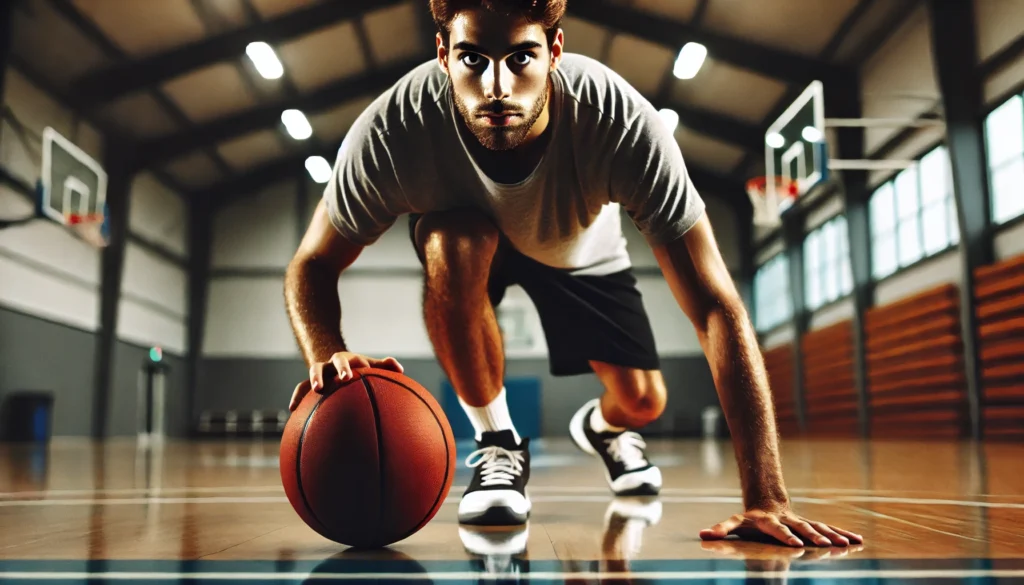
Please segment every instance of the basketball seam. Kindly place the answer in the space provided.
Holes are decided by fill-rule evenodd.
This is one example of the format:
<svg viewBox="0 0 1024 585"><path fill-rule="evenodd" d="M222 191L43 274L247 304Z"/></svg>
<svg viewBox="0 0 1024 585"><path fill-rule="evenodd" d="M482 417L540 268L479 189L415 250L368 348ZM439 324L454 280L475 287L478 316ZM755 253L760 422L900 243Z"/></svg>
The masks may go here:
<svg viewBox="0 0 1024 585"><path fill-rule="evenodd" d="M366 390L374 417L377 446L379 507L378 522L379 527L384 521L385 509L384 456L384 449L379 409L376 402L373 389L364 375L362 378L363 385Z"/></svg>
<svg viewBox="0 0 1024 585"><path fill-rule="evenodd" d="M402 383L384 376L370 374L363 376L364 382L369 389L368 382L364 381L369 377L374 377L389 381L410 392L419 400L425 404L437 423L444 439L445 451L446 449L445 462L446 467L444 476L446 483L450 470L450 452L448 444L448 437L445 437L444 427L437 415L427 402L415 391ZM444 489L439 490L434 502L427 514L409 531L401 536L396 542L407 538L422 528L427 518L432 512L436 513L438 503L442 496ZM379 424L378 419L378 437L380 437Z"/></svg>
<svg viewBox="0 0 1024 585"><path fill-rule="evenodd" d="M316 412L327 397L327 394L323 394L304 421L303 428L298 443L296 457L296 481L298 492L301 497L307 511L320 527L326 535L331 532L321 520L317 516L314 509L309 503L304 492L302 484L302 476L301 455L305 437L310 423Z"/></svg>

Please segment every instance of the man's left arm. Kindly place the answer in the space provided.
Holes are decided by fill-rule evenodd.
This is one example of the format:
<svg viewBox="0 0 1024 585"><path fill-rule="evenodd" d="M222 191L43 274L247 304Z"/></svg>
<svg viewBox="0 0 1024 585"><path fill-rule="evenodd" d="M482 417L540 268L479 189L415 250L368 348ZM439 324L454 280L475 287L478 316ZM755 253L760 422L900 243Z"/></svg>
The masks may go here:
<svg viewBox="0 0 1024 585"><path fill-rule="evenodd" d="M728 535L751 536L759 533L769 535L788 545L803 546L806 542L824 546L862 543L861 536L839 528L803 518L793 513L783 479L772 399L761 352L748 314L722 258L706 213L700 218L683 236L666 243L653 243L652 249L677 302L693 324L708 361L731 435L740 475L745 511L700 532L700 537L705 540L722 539Z"/></svg>

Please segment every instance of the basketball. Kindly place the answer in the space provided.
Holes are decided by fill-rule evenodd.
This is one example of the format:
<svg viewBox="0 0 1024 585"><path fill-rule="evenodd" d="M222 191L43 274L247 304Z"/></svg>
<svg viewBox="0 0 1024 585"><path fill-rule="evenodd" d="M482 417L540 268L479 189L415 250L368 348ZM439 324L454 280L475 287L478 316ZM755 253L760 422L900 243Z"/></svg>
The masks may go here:
<svg viewBox="0 0 1024 585"><path fill-rule="evenodd" d="M322 394L309 392L286 423L280 447L280 474L289 502L306 524L324 537L341 544L362 548L383 547L411 536L432 519L450 491L456 468L456 450L451 426L436 399L421 385L403 374L375 368L355 369L353 378Z"/></svg>

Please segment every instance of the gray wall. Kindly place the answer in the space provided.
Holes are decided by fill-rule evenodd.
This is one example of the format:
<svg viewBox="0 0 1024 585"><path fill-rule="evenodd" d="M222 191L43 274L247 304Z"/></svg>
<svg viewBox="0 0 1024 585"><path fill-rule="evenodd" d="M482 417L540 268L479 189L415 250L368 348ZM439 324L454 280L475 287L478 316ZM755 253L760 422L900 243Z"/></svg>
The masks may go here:
<svg viewBox="0 0 1024 585"><path fill-rule="evenodd" d="M97 335L64 324L0 307L0 405L8 394L27 390L52 393L54 399L53 426L54 434L60 436L88 436L91 431ZM110 436L130 436L135 434L138 372L150 349L119 341L115 345L113 389L109 409ZM163 361L169 367L166 386L169 435L184 436L186 429L184 409L186 395L184 358L165 352Z"/></svg>
<svg viewBox="0 0 1024 585"><path fill-rule="evenodd" d="M100 250L72 235L65 227L47 219L41 219L0 231L0 395L26 388L50 389L56 396L53 434L67 436L87 436L91 430L96 338L100 325ZM138 366L150 346L161 346L174 369L169 388L170 428L179 433L183 430L181 406L188 394L180 378L184 373L180 357L186 353L187 294L185 205L181 196L147 173L134 177L130 192L129 235L119 302L109 431L114 434L135 433L135 391ZM32 187L41 176L41 134L48 125L100 161L105 137L11 67L6 72L3 100L17 122L5 118L0 133L0 166L21 182ZM5 185L0 186L0 218L12 219L31 216L35 202L24 193ZM14 131L15 125L25 128L24 134Z"/></svg>
<svg viewBox="0 0 1024 585"><path fill-rule="evenodd" d="M0 402L11 392L28 390L52 392L54 397L53 427L56 434L88 436L91 427L93 406L92 389L94 384L96 336L92 333L68 326L64 324L0 307Z"/></svg>
<svg viewBox="0 0 1024 585"><path fill-rule="evenodd" d="M144 361L148 359L149 348L119 341L116 345L114 356L114 377L110 408L110 427L109 432L111 436L126 436L135 435L138 400L137 390L139 382L139 373ZM187 383L186 361L183 357L164 352L162 362L166 367L165 391L166 427L168 435L174 437L182 437L188 433L188 419L185 414L187 399Z"/></svg>

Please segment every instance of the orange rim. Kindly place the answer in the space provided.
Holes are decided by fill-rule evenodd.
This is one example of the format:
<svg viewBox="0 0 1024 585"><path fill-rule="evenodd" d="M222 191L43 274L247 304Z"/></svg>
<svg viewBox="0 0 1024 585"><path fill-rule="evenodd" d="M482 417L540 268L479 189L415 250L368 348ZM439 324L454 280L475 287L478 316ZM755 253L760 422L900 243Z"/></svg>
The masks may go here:
<svg viewBox="0 0 1024 585"><path fill-rule="evenodd" d="M87 214L83 215L79 214L71 214L67 216L67 225L75 225L83 223L101 223L103 220L103 214L94 213L92 214Z"/></svg>
<svg viewBox="0 0 1024 585"><path fill-rule="evenodd" d="M797 197L799 190L799 186L797 181L780 177L776 177L775 182L777 189L781 189L785 194L791 197ZM748 190L756 190L761 196L765 196L767 188L768 176L759 176L748 180L746 185Z"/></svg>

